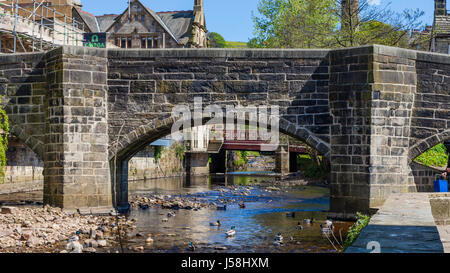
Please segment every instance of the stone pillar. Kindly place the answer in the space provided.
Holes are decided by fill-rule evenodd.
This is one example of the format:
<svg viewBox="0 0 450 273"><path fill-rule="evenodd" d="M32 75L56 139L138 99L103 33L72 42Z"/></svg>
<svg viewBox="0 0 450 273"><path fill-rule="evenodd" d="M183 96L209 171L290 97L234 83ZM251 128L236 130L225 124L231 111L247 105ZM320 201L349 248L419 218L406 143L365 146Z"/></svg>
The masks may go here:
<svg viewBox="0 0 450 273"><path fill-rule="evenodd" d="M128 200L128 173L129 159L119 159L119 157L116 161L112 160L111 165L111 172L112 180L115 186L113 190L113 195L115 196L114 205L118 210L120 212L125 212L129 210L130 206ZM113 167L115 162L117 167L113 168ZM114 175L114 170L115 172L115 178Z"/></svg>
<svg viewBox="0 0 450 273"><path fill-rule="evenodd" d="M280 173L281 175L285 175L289 173L289 155L288 146L284 145L279 145L279 147L275 154L275 171L276 173Z"/></svg>
<svg viewBox="0 0 450 273"><path fill-rule="evenodd" d="M209 173L209 154L207 153L186 153L185 158L186 156L186 173L188 176L195 175L208 175Z"/></svg>
<svg viewBox="0 0 450 273"><path fill-rule="evenodd" d="M108 154L108 135L106 83L106 73L107 57L106 50L93 49L77 47L62 47L47 53L47 61L46 66L48 86L48 92L46 98L47 111L46 128L46 139L44 157L44 203L67 209L98 207L112 208L111 184L110 180Z"/></svg>
<svg viewBox="0 0 450 273"><path fill-rule="evenodd" d="M402 50L394 48L379 46L374 46L350 50L346 49L330 52L330 106L334 122L331 132L331 189L330 216L338 218L352 218L356 212L368 213L370 208L380 206L391 193L408 192L415 190L414 181L408 161L409 139L413 99L416 89L415 56L413 51Z"/></svg>

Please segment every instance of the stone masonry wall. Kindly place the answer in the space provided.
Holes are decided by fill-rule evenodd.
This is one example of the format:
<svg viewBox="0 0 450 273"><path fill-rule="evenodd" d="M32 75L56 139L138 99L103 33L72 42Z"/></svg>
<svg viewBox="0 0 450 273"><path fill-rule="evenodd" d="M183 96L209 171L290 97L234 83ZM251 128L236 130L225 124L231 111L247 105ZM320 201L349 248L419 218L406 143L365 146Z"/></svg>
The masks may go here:
<svg viewBox="0 0 450 273"><path fill-rule="evenodd" d="M79 47L63 47L47 53L47 61L46 66L48 86L48 91L46 99L47 111L47 140L45 144L44 177L44 202L51 205L68 208L81 207L112 207L111 184L109 173L107 122L108 114L106 110L107 99L106 76L106 51L102 51Z"/></svg>
<svg viewBox="0 0 450 273"><path fill-rule="evenodd" d="M183 162L177 155L174 147L164 147L161 157L157 165L155 162L154 154L155 152L155 146L147 146L145 149L139 152L129 161L128 174L128 178L129 182L140 180L151 179L165 177L170 177L183 175L185 172L183 165Z"/></svg>
<svg viewBox="0 0 450 273"><path fill-rule="evenodd" d="M3 184L0 181L0 194L31 191L38 190L42 190L43 186L43 161L31 149L26 146L16 137L12 136L8 138L8 149L6 153L7 162L5 169L5 180Z"/></svg>
<svg viewBox="0 0 450 273"><path fill-rule="evenodd" d="M109 133L111 137L118 133L122 125L126 121L122 132L125 136L120 143L121 155L131 155L141 149L141 144L159 138L161 134L170 134L172 106L179 104L188 104L191 108L195 97L202 97L204 105L217 104L224 107L228 105L278 105L283 119L280 123L281 130L302 139L326 155L329 149L328 145L331 120L328 105L328 63L326 50L297 51L259 50L238 51L234 50L206 49L191 50L183 49L149 50L118 50L109 50L108 82L109 90Z"/></svg>
<svg viewBox="0 0 450 273"><path fill-rule="evenodd" d="M409 160L411 161L424 152L438 144L450 139L450 60L449 55L439 54L430 54L418 52L416 64L417 78L417 91L414 98L414 106L411 123L411 132L409 140Z"/></svg>
<svg viewBox="0 0 450 273"><path fill-rule="evenodd" d="M423 165L416 162L412 162L409 167L411 167L417 192L434 192L434 182L438 176L439 177L444 171L444 168L440 169L433 168L426 166Z"/></svg>

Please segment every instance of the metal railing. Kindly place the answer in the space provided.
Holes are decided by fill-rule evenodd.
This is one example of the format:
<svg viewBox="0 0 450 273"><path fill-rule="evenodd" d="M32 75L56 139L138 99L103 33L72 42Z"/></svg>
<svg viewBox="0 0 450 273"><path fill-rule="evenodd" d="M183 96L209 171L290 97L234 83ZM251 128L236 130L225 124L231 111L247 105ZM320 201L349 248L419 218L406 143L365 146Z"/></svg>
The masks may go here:
<svg viewBox="0 0 450 273"><path fill-rule="evenodd" d="M0 22L8 18L13 21L13 25L11 29L5 28L0 29L0 34L7 33L13 35L13 47L12 52L15 53L18 51L18 45L20 44L24 52L28 51L24 44L24 40L31 40L31 51L39 50L40 51L44 50L44 46L53 48L62 45L78 45L83 42L84 23L78 21L47 6L48 2L32 0L32 7L30 2L28 9L19 4L17 0L9 0L7 1L0 1L0 7L4 12L0 14ZM32 31L22 32L18 31L19 24L28 24ZM1 39L0 40L0 52L2 52ZM57 20L58 16L62 20Z"/></svg>

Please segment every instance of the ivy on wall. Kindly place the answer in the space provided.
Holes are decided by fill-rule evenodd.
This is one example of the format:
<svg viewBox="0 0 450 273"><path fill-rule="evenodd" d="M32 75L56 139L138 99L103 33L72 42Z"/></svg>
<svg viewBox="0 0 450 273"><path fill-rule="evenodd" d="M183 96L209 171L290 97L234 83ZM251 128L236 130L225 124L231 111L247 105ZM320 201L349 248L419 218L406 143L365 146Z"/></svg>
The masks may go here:
<svg viewBox="0 0 450 273"><path fill-rule="evenodd" d="M0 183L3 184L5 183L5 174L6 158L6 154L8 143L8 136L10 128L9 127L9 121L5 109L4 109L0 107L0 179L1 177ZM0 104L2 101L2 97L0 94Z"/></svg>

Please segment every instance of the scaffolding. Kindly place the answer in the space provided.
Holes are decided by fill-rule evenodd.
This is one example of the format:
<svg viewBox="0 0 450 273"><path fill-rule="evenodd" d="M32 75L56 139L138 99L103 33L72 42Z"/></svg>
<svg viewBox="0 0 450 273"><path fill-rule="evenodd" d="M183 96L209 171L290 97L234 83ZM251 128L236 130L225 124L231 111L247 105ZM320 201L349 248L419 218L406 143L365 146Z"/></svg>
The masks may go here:
<svg viewBox="0 0 450 273"><path fill-rule="evenodd" d="M83 35L85 32L85 24L74 19L49 7L45 0L31 0L29 9L25 8L18 3L18 0L0 0L0 53L32 52L48 50L63 45L83 45Z"/></svg>

